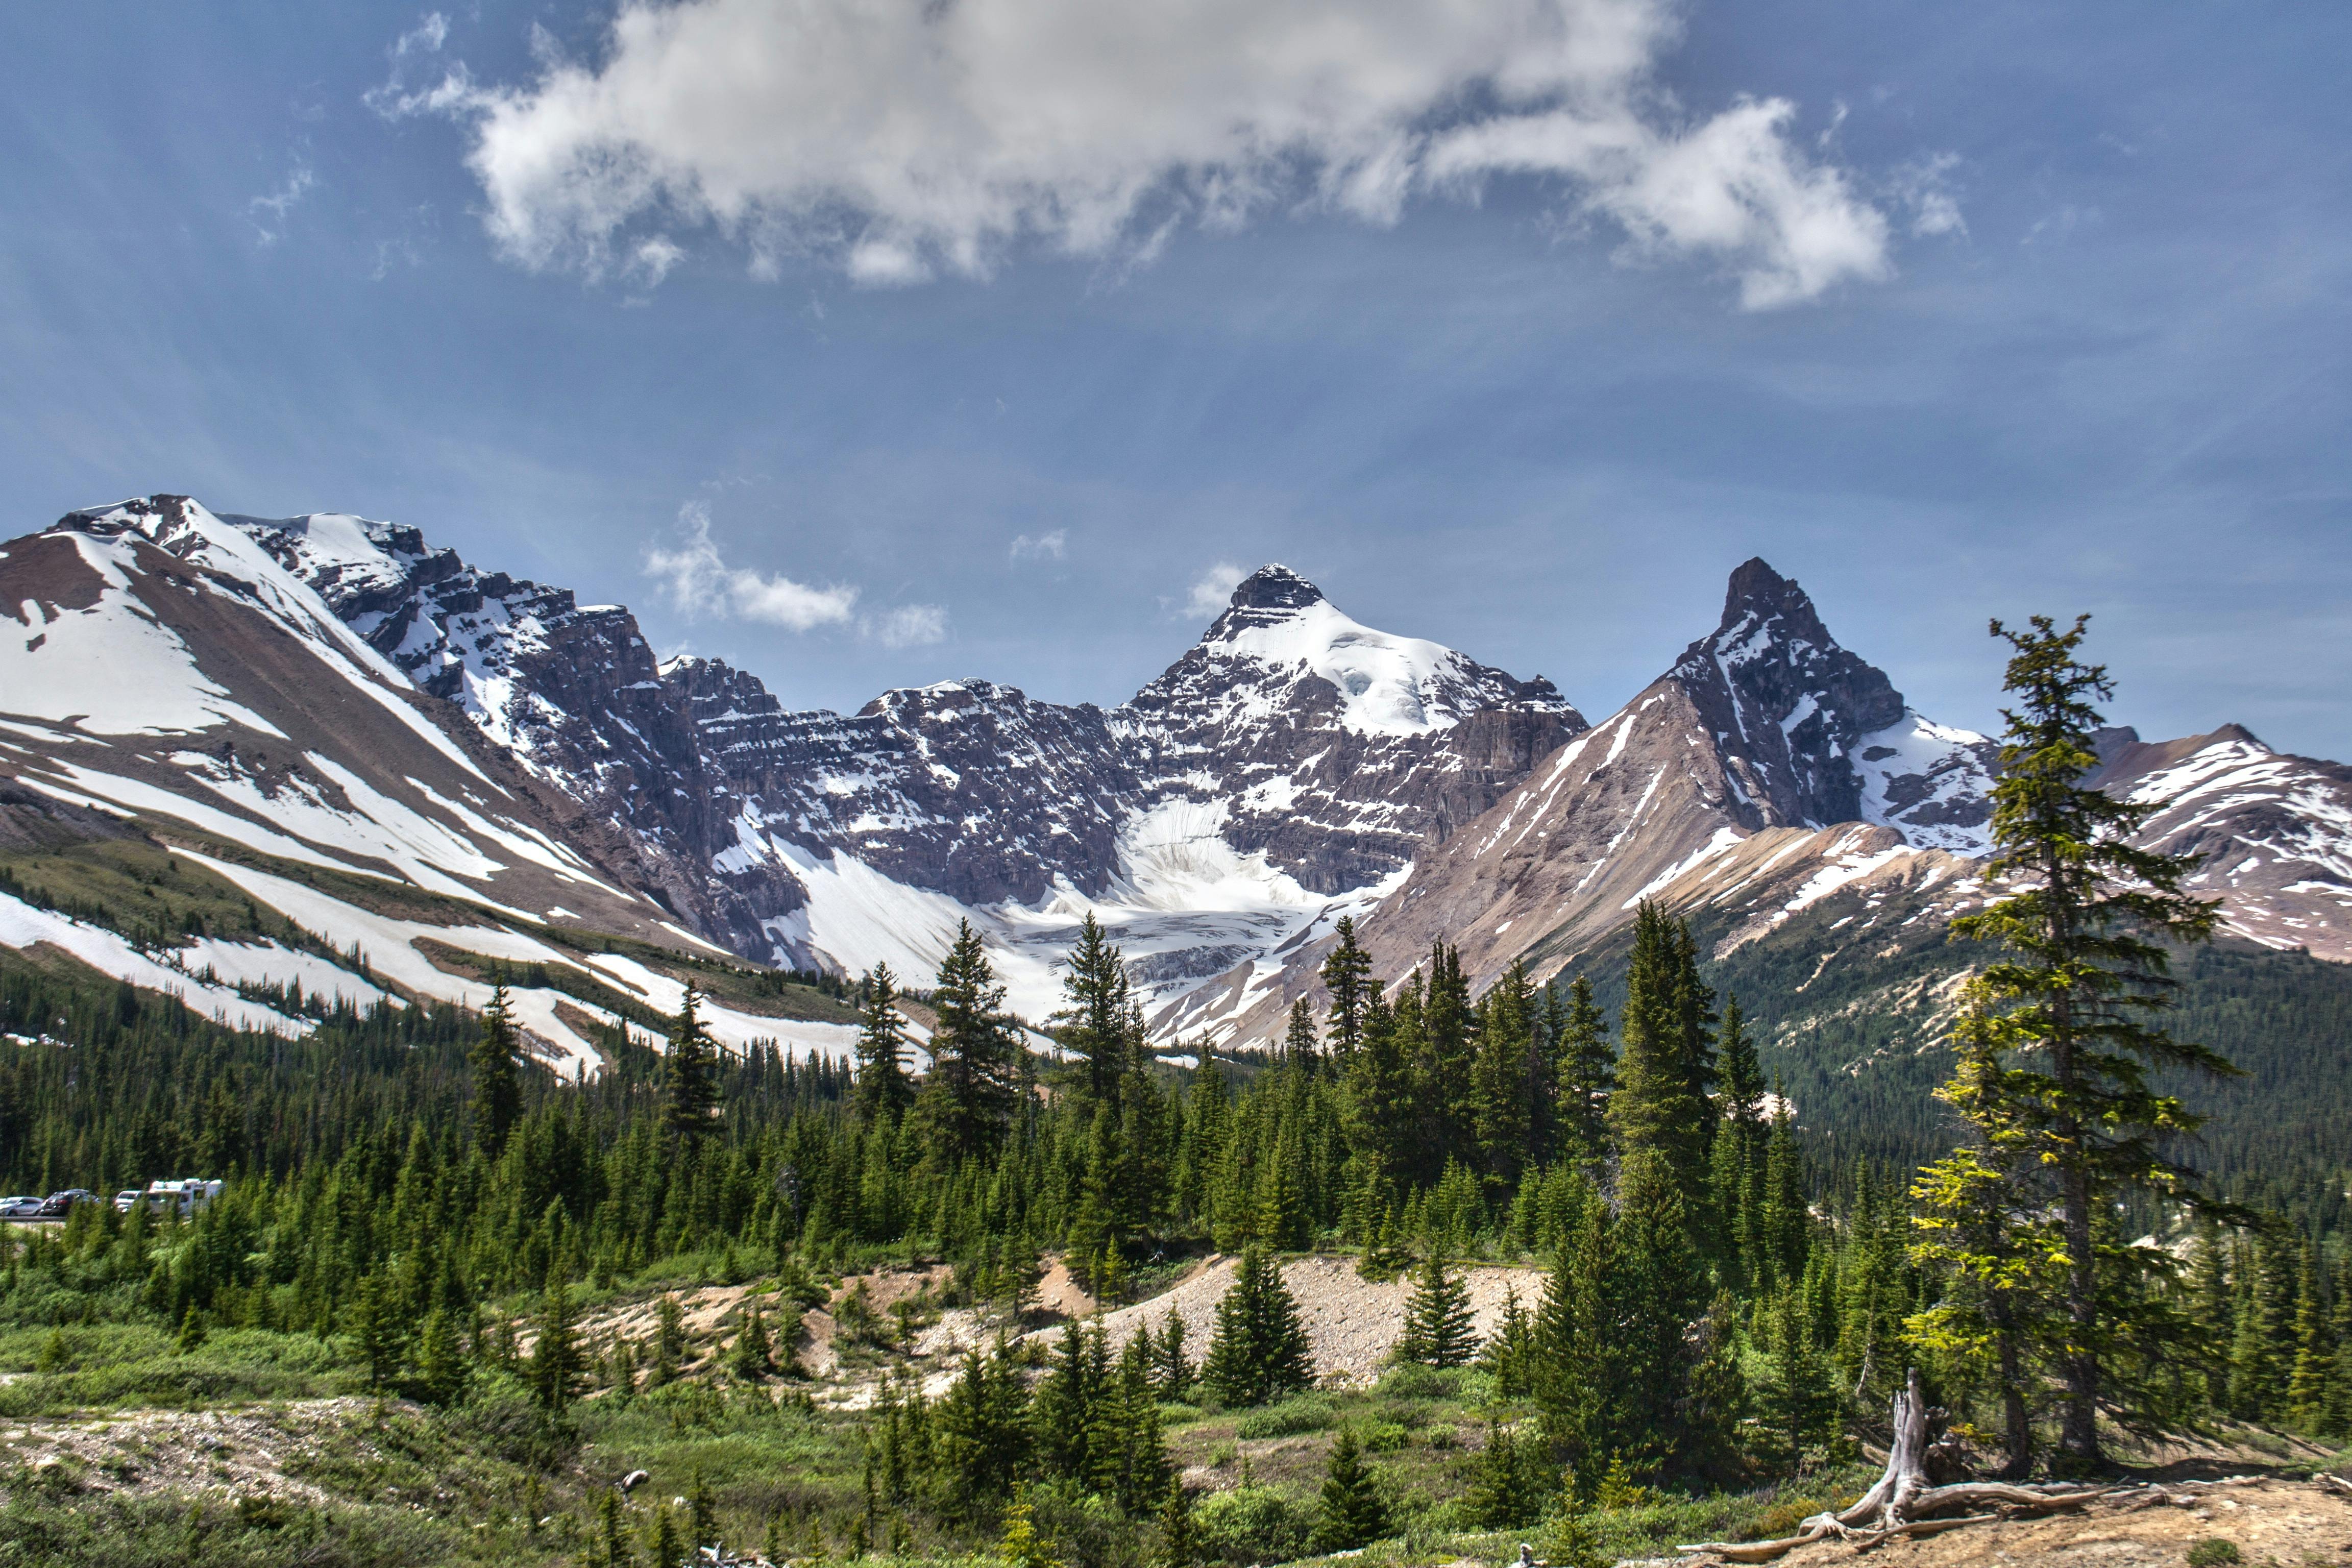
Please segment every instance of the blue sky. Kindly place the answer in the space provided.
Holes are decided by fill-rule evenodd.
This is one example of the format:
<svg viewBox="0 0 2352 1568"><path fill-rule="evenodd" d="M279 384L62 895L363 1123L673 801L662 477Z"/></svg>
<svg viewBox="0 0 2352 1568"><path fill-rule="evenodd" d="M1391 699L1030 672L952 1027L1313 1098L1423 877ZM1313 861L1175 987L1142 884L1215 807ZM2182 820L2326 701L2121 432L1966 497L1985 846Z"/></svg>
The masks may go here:
<svg viewBox="0 0 2352 1568"><path fill-rule="evenodd" d="M341 509L414 523L477 561L635 606L656 644L735 658L796 705L856 706L884 687L978 673L1061 700L1119 700L1196 635L1196 588L1223 568L1287 561L1360 619L1550 679L1598 719L1712 624L1728 569L1758 552L1811 589L1832 629L1939 719L1991 724L1999 663L1984 619L2089 609L2127 722L2167 735L2239 720L2283 748L2352 757L2352 509L2345 455L2352 315L2352 11L2322 5L2085 7L1559 0L1162 3L1181 37L1079 36L1065 0L958 0L966 36L922 55L920 22L853 44L778 37L751 0L686 0L616 36L610 6L10 6L1 17L0 491L13 534L77 505L167 489L247 513ZM1275 26L1297 71L1267 74L1234 16ZM1324 19L1379 16L1390 34L1329 43ZM939 56L961 72L941 110Z"/></svg>

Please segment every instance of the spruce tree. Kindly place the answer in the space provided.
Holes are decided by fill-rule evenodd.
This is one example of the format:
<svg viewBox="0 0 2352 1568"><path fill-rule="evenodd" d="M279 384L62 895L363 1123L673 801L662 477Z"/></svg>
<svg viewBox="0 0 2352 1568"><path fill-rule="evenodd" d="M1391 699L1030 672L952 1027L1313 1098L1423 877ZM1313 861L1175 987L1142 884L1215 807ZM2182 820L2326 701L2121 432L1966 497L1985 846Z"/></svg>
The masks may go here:
<svg viewBox="0 0 2352 1568"><path fill-rule="evenodd" d="M1761 1370L1754 1390L1759 1436L1759 1457L1768 1467L1790 1477L1803 1469L1806 1453L1831 1436L1838 1403L1797 1285L1793 1281L1780 1286L1758 1311L1757 1338Z"/></svg>
<svg viewBox="0 0 2352 1568"><path fill-rule="evenodd" d="M1617 1082L1617 1056L1610 1042L1606 1016L1594 1002L1590 979L1580 974L1570 984L1554 1049L1558 1063L1557 1095L1562 1147L1576 1163L1589 1163L1601 1159L1609 1148L1605 1109Z"/></svg>
<svg viewBox="0 0 2352 1568"><path fill-rule="evenodd" d="M1305 996L1294 1000L1287 1017L1283 1054L1285 1064L1303 1071L1312 1071L1318 1059L1319 1042L1312 1009Z"/></svg>
<svg viewBox="0 0 2352 1568"><path fill-rule="evenodd" d="M2306 1239L2301 1248L2294 1326L2295 1351L2285 1400L2290 1416L2299 1426L2315 1430L2325 1421L2333 1357L2326 1312L2319 1292L2316 1262L2312 1246Z"/></svg>
<svg viewBox="0 0 2352 1568"><path fill-rule="evenodd" d="M1127 1025L1130 986L1121 955L1089 910L1084 917L1078 937L1066 958L1063 984L1067 1005L1055 1016L1064 1045L1075 1060L1077 1089L1089 1105L1113 1102L1120 1081L1133 1063Z"/></svg>
<svg viewBox="0 0 2352 1568"><path fill-rule="evenodd" d="M1311 1542L1311 1551L1324 1554L1363 1548L1388 1535L1391 1527L1388 1512L1368 1466L1364 1464L1353 1429L1343 1428L1332 1449Z"/></svg>
<svg viewBox="0 0 2352 1568"><path fill-rule="evenodd" d="M1685 1037L1689 1023L1706 1010L1698 1006L1696 975L1685 973L1688 954L1676 924L1646 900L1637 908L1622 1022L1619 1087L1608 1100L1607 1120L1619 1147L1629 1163L1638 1152L1654 1155L1675 1181L1685 1213L1704 1200L1711 1114L1696 1047Z"/></svg>
<svg viewBox="0 0 2352 1568"><path fill-rule="evenodd" d="M763 1315L756 1303L747 1307L744 1322L730 1348L730 1370L737 1378L749 1382L763 1376L772 1369L772 1344Z"/></svg>
<svg viewBox="0 0 2352 1568"><path fill-rule="evenodd" d="M1506 1199L1529 1162L1541 1123L1549 1121L1549 1084L1541 1084L1543 1103L1537 1103L1530 1068L1538 1055L1534 995L1522 963L1515 963L1485 995L1478 1007L1471 1098L1472 1120L1481 1168L1494 1197Z"/></svg>
<svg viewBox="0 0 2352 1568"><path fill-rule="evenodd" d="M579 1343L566 1282L560 1274L551 1275L544 1290L537 1325L538 1335L530 1363L528 1381L537 1403L549 1413L560 1413L576 1398L585 1361Z"/></svg>
<svg viewBox="0 0 2352 1568"><path fill-rule="evenodd" d="M2131 1192L2193 1200L2193 1174L2166 1156L2163 1146L2200 1124L2179 1100L2151 1088L2150 1073L2221 1075L2235 1070L2210 1048L2176 1039L2148 1020L2170 1001L2166 944L2208 940L2220 907L2180 891L2195 859L2137 848L2130 837L2157 808L2085 785L2100 762L2093 741L2103 719L2093 704L2113 695L2105 669L2078 660L2087 616L2063 633L2040 616L2024 633L1991 626L2011 650L2004 689L2012 695L1992 802L1995 853L1987 871L2015 890L1951 923L1957 938L1998 943L2008 954L1984 968L1978 984L1993 1016L1990 1043L2011 1066L2000 1080L2016 1103L2012 1113L2032 1136L2032 1162L2053 1179L2067 1262L2063 1291L2066 1328L2045 1347L2064 1392L2061 1445L2077 1466L2101 1462L2096 1415L2104 1393L2100 1346L2127 1325L2101 1321L2101 1303L2139 1296L2130 1283L2170 1264L2153 1249L2095 1245L2094 1215Z"/></svg>
<svg viewBox="0 0 2352 1568"><path fill-rule="evenodd" d="M1446 1268L1441 1252L1432 1248L1407 1302L1404 1325L1397 1353L1403 1359L1440 1369L1466 1364L1473 1359L1478 1342L1473 1328L1474 1315L1466 1283Z"/></svg>
<svg viewBox="0 0 2352 1568"><path fill-rule="evenodd" d="M1155 1568L1192 1568L1200 1557L1190 1494L1181 1486L1171 1486L1158 1513L1159 1544L1152 1562Z"/></svg>
<svg viewBox="0 0 2352 1568"><path fill-rule="evenodd" d="M997 983L978 932L965 921L938 974L934 1000L939 1023L931 1042L933 1064L918 1110L938 1157L950 1164L994 1151L1016 1102L1023 1052L1012 1021L1003 1012L1004 988Z"/></svg>
<svg viewBox="0 0 2352 1568"><path fill-rule="evenodd" d="M520 1035L512 1021L508 987L502 979L496 985L491 1002L481 1016L480 1033L467 1058L473 1085L472 1121L474 1140L488 1159L495 1163L521 1112L521 1089L517 1060Z"/></svg>
<svg viewBox="0 0 2352 1568"><path fill-rule="evenodd" d="M1539 1456L1519 1441L1513 1429L1490 1417L1486 1440L1462 1505L1466 1514L1480 1526L1491 1530L1518 1530L1532 1524L1539 1518L1551 1489L1545 1485Z"/></svg>
<svg viewBox="0 0 2352 1568"><path fill-rule="evenodd" d="M915 1095L906 1065L908 1035L905 1019L897 1007L896 979L887 963L877 963L866 981L866 998L856 1050L857 1064L856 1105L859 1115L869 1122L886 1120L894 1124L903 1118Z"/></svg>
<svg viewBox="0 0 2352 1568"><path fill-rule="evenodd" d="M1154 1353L1157 1393L1161 1399L1174 1401L1184 1399L1192 1381L1192 1370L1185 1351L1186 1327L1184 1320L1171 1310L1167 1318Z"/></svg>
<svg viewBox="0 0 2352 1568"><path fill-rule="evenodd" d="M1328 1027L1334 1057L1344 1066L1363 1043L1366 1008L1378 994L1378 986L1372 982L1370 958L1357 942L1353 918L1343 916L1336 925L1336 944L1319 969L1319 975L1330 1002Z"/></svg>
<svg viewBox="0 0 2352 1568"><path fill-rule="evenodd" d="M436 1307L426 1320L421 1339L418 1358L418 1381L425 1397L436 1404L446 1405L458 1404L464 1397L470 1376L470 1369L455 1323L446 1310Z"/></svg>
<svg viewBox="0 0 2352 1568"><path fill-rule="evenodd" d="M1308 1341L1293 1299L1270 1253L1254 1244L1244 1250L1233 1285L1218 1303L1215 1327L1202 1374L1202 1381L1227 1406L1256 1405L1305 1388L1312 1379Z"/></svg>
<svg viewBox="0 0 2352 1568"><path fill-rule="evenodd" d="M675 1027L671 1033L663 1063L666 1091L666 1118L669 1131L683 1143L692 1145L716 1130L713 1118L719 1102L718 1044L698 1017L698 994L690 982L686 987Z"/></svg>

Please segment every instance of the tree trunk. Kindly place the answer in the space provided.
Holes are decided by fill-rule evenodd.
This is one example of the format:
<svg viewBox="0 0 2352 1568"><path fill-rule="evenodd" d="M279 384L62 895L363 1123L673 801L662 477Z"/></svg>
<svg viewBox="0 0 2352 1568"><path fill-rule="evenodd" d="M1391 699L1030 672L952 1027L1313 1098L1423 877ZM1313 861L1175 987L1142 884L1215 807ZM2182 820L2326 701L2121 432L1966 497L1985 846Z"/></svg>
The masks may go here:
<svg viewBox="0 0 2352 1568"><path fill-rule="evenodd" d="M2021 1480L2030 1472L2032 1460L2032 1432L2024 1390L2019 1335L2005 1307L1995 1311L2006 1456L2000 1478L2005 1480Z"/></svg>

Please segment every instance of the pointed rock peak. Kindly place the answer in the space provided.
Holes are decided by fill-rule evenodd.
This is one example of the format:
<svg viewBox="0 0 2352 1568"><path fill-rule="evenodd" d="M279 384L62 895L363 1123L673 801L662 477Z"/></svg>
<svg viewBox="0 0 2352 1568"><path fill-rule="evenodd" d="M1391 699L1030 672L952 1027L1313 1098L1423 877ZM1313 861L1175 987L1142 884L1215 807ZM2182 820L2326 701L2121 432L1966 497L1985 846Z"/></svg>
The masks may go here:
<svg viewBox="0 0 2352 1568"><path fill-rule="evenodd" d="M1820 644L1834 646L1810 597L1794 579L1781 575L1760 557L1752 557L1734 570L1730 576L1719 631L1730 631L1745 621L1758 626L1778 618L1784 623L1783 637L1791 635Z"/></svg>
<svg viewBox="0 0 2352 1568"><path fill-rule="evenodd" d="M1326 596L1315 585L1287 567L1279 563L1267 563L1243 580L1236 587L1230 600L1232 608L1267 610L1297 610L1324 602Z"/></svg>

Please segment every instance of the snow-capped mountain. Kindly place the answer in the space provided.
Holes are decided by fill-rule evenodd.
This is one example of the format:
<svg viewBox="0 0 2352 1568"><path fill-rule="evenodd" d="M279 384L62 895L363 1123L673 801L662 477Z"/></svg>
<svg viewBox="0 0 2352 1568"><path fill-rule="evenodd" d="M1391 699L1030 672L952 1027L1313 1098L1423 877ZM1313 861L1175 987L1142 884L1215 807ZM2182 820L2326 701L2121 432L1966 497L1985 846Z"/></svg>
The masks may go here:
<svg viewBox="0 0 2352 1568"><path fill-rule="evenodd" d="M966 918L992 941L1016 1005L1040 1016L1058 1003L1055 965L1088 913L1111 929L1147 996L1171 995L1270 951L1337 906L1364 909L1409 866L1419 846L1483 812L1542 754L1584 722L1546 681L1522 682L1433 643L1383 634L1349 619L1297 574L1271 565L1247 578L1200 642L1129 702L1111 710L1042 703L1013 689L973 679L887 693L854 715L786 712L753 678L713 661L677 660L664 674L692 703L711 770L734 813L735 842L712 861L719 877L790 875L803 896L766 927L779 954L855 971L883 960L908 975L928 973Z"/></svg>
<svg viewBox="0 0 2352 1568"><path fill-rule="evenodd" d="M1936 849L1975 854L1984 846L1990 744L1979 735L1938 726L1913 712L1885 674L1836 643L1797 584L1752 559L1733 572L1718 626L1622 710L1559 748L1488 812L1423 854L1403 884L1359 925L1379 973L1400 975L1441 938L1459 946L1465 969L1484 984L1524 955L1558 963L1623 923L1642 899L1661 894L1713 866L1741 863L1743 847L1769 829L1797 829L1796 840L1832 824L1875 824L1873 852ZM1171 1005L1159 1021L1171 1033L1213 1028L1242 1040L1272 1037L1294 997L1319 994L1315 973L1331 938L1321 929L1281 953L1282 963L1238 970Z"/></svg>
<svg viewBox="0 0 2352 1568"><path fill-rule="evenodd" d="M1199 641L1132 699L1112 709L1055 704L978 678L887 692L854 714L787 710L753 674L699 658L657 664L629 612L469 565L415 530L332 513L282 520L216 516L182 497L86 510L0 549L0 597L26 635L0 641L0 772L40 801L182 823L191 855L268 858L271 907L310 906L287 867L367 875L555 932L569 925L854 973L884 961L919 984L966 920L990 942L1016 1009L1041 1019L1059 1003L1058 961L1089 913L1121 944L1162 1034L1265 1038L1313 977L1338 916L1354 914L1382 973L1399 974L1442 936L1482 981L1520 958L1547 973L1607 943L1644 896L1713 912L1724 942L1752 941L1843 893L1939 916L1979 893L1994 747L1914 712L1885 674L1836 643L1803 590L1758 559L1733 573L1719 623L1632 701L1593 727L1545 679L1522 680L1433 643L1364 627L1283 566L1253 574ZM2352 769L2275 753L2232 728L2161 745L2111 732L2100 782L2161 805L2147 840L2208 857L2198 885L2227 898L2229 928L2253 940L2352 960ZM413 942L345 904L312 911L349 940ZM593 1054L548 994L546 1037Z"/></svg>
<svg viewBox="0 0 2352 1568"><path fill-rule="evenodd" d="M182 497L161 496L68 515L52 528L0 547L0 600L17 626L0 645L0 844L31 849L126 837L109 824L132 818L194 875L219 879L310 933L313 947L187 933L150 932L140 941L14 897L0 897L0 944L54 947L136 983L179 993L202 1011L299 1030L308 1024L237 994L237 981L297 982L310 992L373 999L386 991L483 1005L490 987L434 951L574 971L575 984L519 986L515 1010L541 1052L573 1071L598 1059L594 1034L622 1022L593 993L675 1004L676 981L609 951L591 959L565 944L569 928L717 953L635 876L646 841L527 769L451 703L427 692L243 528ZM845 1049L850 1029L752 1018L719 1010L727 1035Z"/></svg>
<svg viewBox="0 0 2352 1568"><path fill-rule="evenodd" d="M715 660L683 658L661 668L625 608L579 605L571 593L473 567L414 529L328 512L294 518L215 517L192 502L160 497L61 523L87 530L100 517L140 518L243 562L242 576L299 606L442 727L556 807L572 839L589 839L627 898L651 900L694 934L755 959L856 972L887 961L912 980L926 978L966 919L992 941L1019 1009L1040 1017L1059 1001L1055 964L1087 913L1112 928L1148 996L1171 995L1273 948L1338 909L1365 909L1402 875L1419 848L1479 815L1584 721L1546 681L1523 682L1436 645L1361 626L1286 568L1268 567L1246 580L1201 642L1130 702L1112 710L1052 704L980 679L887 692L855 714L787 711L755 677Z"/></svg>

